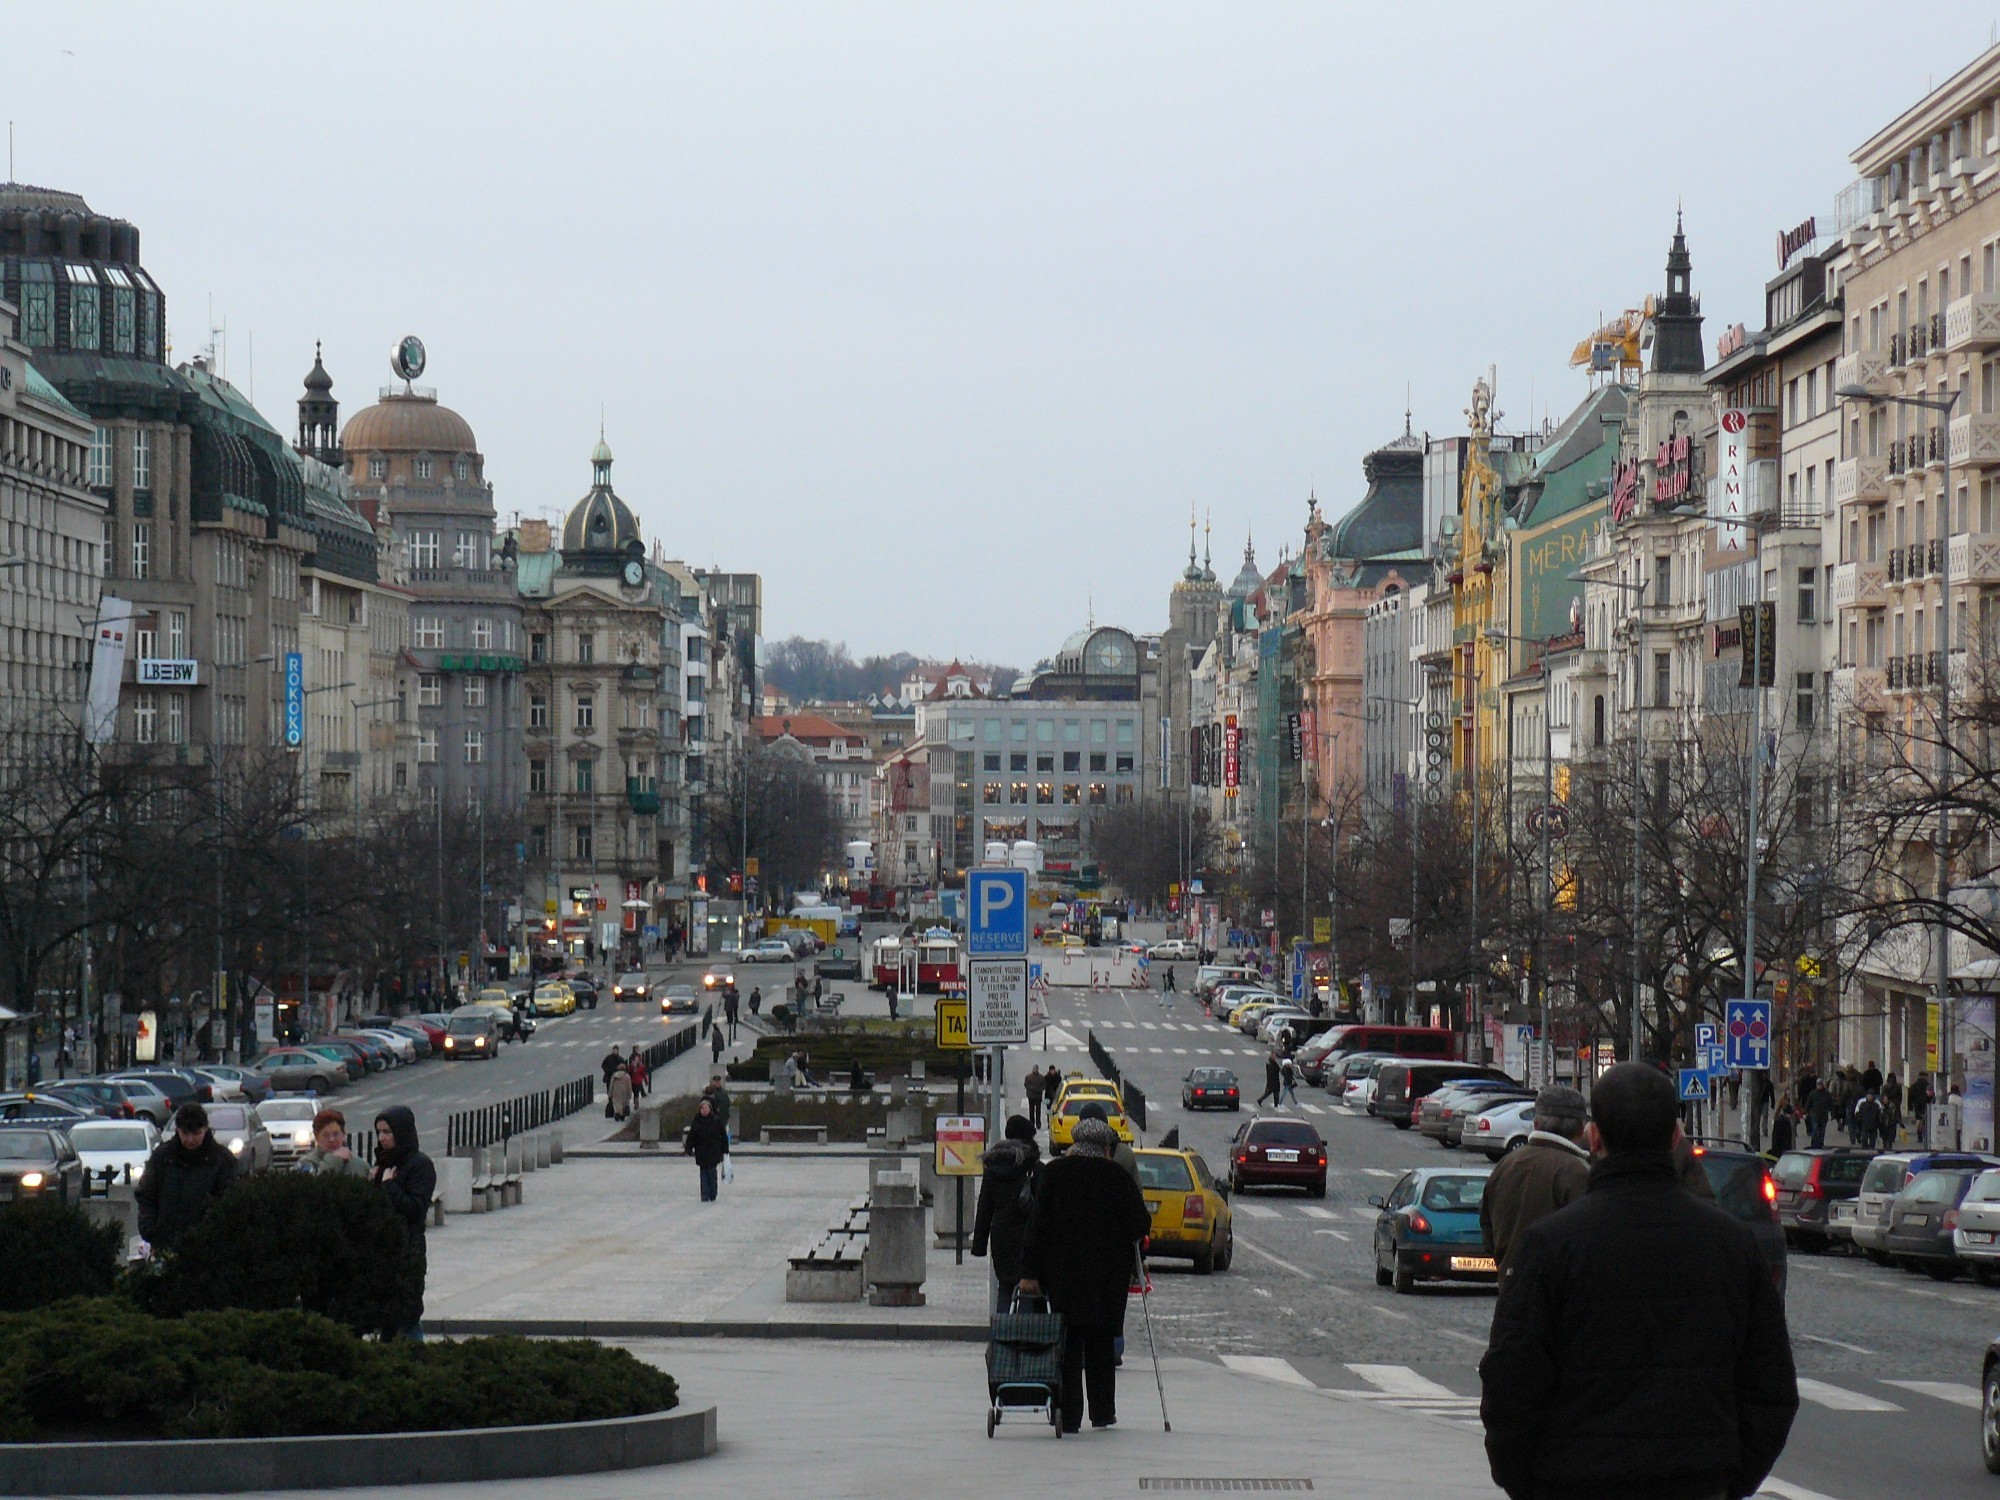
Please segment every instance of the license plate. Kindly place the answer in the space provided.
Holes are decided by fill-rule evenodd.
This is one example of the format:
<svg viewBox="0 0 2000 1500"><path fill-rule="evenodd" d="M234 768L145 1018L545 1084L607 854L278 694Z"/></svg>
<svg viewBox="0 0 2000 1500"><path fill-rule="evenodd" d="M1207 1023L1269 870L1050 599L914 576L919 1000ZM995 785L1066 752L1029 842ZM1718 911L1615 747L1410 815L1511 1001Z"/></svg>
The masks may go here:
<svg viewBox="0 0 2000 1500"><path fill-rule="evenodd" d="M1495 1258L1480 1256L1452 1256L1450 1263L1452 1271L1471 1272L1493 1272L1497 1270Z"/></svg>
<svg viewBox="0 0 2000 1500"><path fill-rule="evenodd" d="M1266 1152L1267 1159L1274 1162L1296 1162L1299 1158L1299 1153L1295 1150L1281 1150L1273 1149Z"/></svg>
<svg viewBox="0 0 2000 1500"><path fill-rule="evenodd" d="M1930 1216L1926 1214L1911 1214L1906 1216L1905 1223L1909 1225L1927 1225L1930 1221Z"/></svg>
<svg viewBox="0 0 2000 1500"><path fill-rule="evenodd" d="M1853 1221L1856 1217L1856 1206L1851 1203L1838 1203L1833 1206L1832 1217L1836 1221Z"/></svg>
<svg viewBox="0 0 2000 1500"><path fill-rule="evenodd" d="M1964 1231L1964 1237L1967 1243L1976 1244L1993 1244L1995 1237L1993 1231Z"/></svg>

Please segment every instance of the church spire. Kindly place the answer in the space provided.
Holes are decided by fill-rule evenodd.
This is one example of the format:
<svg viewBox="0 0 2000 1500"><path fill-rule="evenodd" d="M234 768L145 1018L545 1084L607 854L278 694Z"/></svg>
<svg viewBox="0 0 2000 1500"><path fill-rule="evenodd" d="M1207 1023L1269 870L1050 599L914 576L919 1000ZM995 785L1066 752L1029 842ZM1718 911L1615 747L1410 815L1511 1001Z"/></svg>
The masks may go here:
<svg viewBox="0 0 2000 1500"><path fill-rule="evenodd" d="M1705 369L1699 299L1691 289L1691 259L1685 239L1682 214L1677 206L1676 225L1666 261L1667 286L1655 309L1652 371L1656 373L1699 374Z"/></svg>
<svg viewBox="0 0 2000 1500"><path fill-rule="evenodd" d="M320 342L316 340L314 364L304 379L304 391L298 402L299 432L295 450L303 456L313 457L338 467L343 461L338 436L339 402L332 396L332 379L324 367Z"/></svg>

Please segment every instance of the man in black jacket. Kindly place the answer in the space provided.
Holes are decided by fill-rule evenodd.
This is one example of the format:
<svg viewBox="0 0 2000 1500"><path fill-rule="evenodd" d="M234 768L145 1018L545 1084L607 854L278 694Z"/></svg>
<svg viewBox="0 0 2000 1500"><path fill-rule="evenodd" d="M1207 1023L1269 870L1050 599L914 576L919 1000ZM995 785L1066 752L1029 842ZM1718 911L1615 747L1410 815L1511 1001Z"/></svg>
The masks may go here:
<svg viewBox="0 0 2000 1500"><path fill-rule="evenodd" d="M1609 1070L1595 1085L1587 1137L1595 1159L1585 1197L1530 1225L1502 1277L1488 1351L1481 1362L1482 1414L1492 1477L1513 1500L1594 1500L1614 1494L1625 1500L1733 1500L1756 1493L1783 1448L1799 1403L1783 1304L1753 1236L1744 1225L1680 1188L1670 1153L1680 1136L1674 1085L1657 1069L1627 1063Z"/></svg>
<svg viewBox="0 0 2000 1500"><path fill-rule="evenodd" d="M1074 1129L1070 1151L1043 1168L1023 1245L1021 1291L1027 1294L1045 1291L1054 1310L1065 1317L1061 1419L1065 1433L1080 1430L1087 1395L1092 1426L1102 1428L1115 1425L1115 1341L1122 1333L1131 1278L1137 1268L1137 1245L1150 1229L1150 1216L1138 1183L1110 1158L1118 1139L1106 1121L1082 1118Z"/></svg>
<svg viewBox="0 0 2000 1500"><path fill-rule="evenodd" d="M1006 1122L1005 1139L986 1151L983 1161L983 1179L977 1205L970 1249L974 1257L985 1257L990 1246L998 1289L998 1307L1004 1311L1009 1305L1020 1277L1023 1241L1035 1198L1035 1185L1042 1165L1033 1125L1027 1117L1015 1114ZM1039 1103L1040 1078L1035 1082L1035 1097Z"/></svg>
<svg viewBox="0 0 2000 1500"><path fill-rule="evenodd" d="M437 1183L435 1165L419 1148L414 1112L404 1106L389 1106L375 1120L377 1147L373 1177L404 1224L406 1235L405 1258L413 1282L412 1301L395 1335L422 1341L423 1287L427 1276L427 1222Z"/></svg>
<svg viewBox="0 0 2000 1500"><path fill-rule="evenodd" d="M157 1250L172 1251L183 1235L206 1213L208 1206L226 1190L235 1177L235 1158L211 1133L203 1105L192 1100L181 1105L174 1115L174 1134L152 1151L134 1193L140 1236Z"/></svg>

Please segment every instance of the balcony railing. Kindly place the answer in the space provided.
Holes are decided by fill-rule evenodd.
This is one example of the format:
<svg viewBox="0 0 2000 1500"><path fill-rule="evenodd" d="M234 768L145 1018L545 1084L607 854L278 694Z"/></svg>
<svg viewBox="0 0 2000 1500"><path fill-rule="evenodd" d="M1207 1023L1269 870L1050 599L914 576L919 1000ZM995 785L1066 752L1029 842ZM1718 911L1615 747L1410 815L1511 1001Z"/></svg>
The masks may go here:
<svg viewBox="0 0 2000 1500"><path fill-rule="evenodd" d="M1930 325L1928 319L1920 319L1909 326L1906 337L1906 345L1909 360L1913 362L1924 358L1928 352Z"/></svg>
<svg viewBox="0 0 2000 1500"><path fill-rule="evenodd" d="M1905 336L1899 332L1891 334L1887 342L1886 359L1888 368L1900 368L1907 363Z"/></svg>
<svg viewBox="0 0 2000 1500"><path fill-rule="evenodd" d="M2000 347L2000 292L1986 291L1962 297L1948 304L1945 315L1945 346L1948 351L1975 350Z"/></svg>
<svg viewBox="0 0 2000 1500"><path fill-rule="evenodd" d="M1835 391L1854 386L1860 386L1873 391L1884 388L1886 363L1881 351L1856 351L1838 357L1835 369Z"/></svg>
<svg viewBox="0 0 2000 1500"><path fill-rule="evenodd" d="M659 813L661 802L654 777L628 777L626 791L628 803L633 812L643 815L652 815Z"/></svg>
<svg viewBox="0 0 2000 1500"><path fill-rule="evenodd" d="M1931 315L1929 322L1927 336L1929 351L1933 357L1941 357L1946 351L1946 316L1942 310Z"/></svg>
<svg viewBox="0 0 2000 1500"><path fill-rule="evenodd" d="M1954 585L2000 583L2000 532L1974 532L1955 535L1951 540L1951 578Z"/></svg>
<svg viewBox="0 0 2000 1500"><path fill-rule="evenodd" d="M1905 579L1905 550L1899 547L1889 550L1886 560L1886 582L1891 585L1901 584Z"/></svg>
<svg viewBox="0 0 2000 1500"><path fill-rule="evenodd" d="M1900 656L1893 656L1888 659L1886 667L1886 681L1888 689L1892 691L1901 691L1904 686L1905 659Z"/></svg>
<svg viewBox="0 0 2000 1500"><path fill-rule="evenodd" d="M1836 505L1884 502L1887 497L1886 481L1887 459L1880 456L1846 458L1836 462L1834 474L1834 500Z"/></svg>
<svg viewBox="0 0 2000 1500"><path fill-rule="evenodd" d="M1952 464L1959 467L1990 466L2000 465L2000 413L1968 413L1953 419L1949 429L1949 451Z"/></svg>
<svg viewBox="0 0 2000 1500"><path fill-rule="evenodd" d="M1836 566L1833 578L1833 594L1835 607L1868 607L1885 603L1884 568L1881 563L1850 562Z"/></svg>

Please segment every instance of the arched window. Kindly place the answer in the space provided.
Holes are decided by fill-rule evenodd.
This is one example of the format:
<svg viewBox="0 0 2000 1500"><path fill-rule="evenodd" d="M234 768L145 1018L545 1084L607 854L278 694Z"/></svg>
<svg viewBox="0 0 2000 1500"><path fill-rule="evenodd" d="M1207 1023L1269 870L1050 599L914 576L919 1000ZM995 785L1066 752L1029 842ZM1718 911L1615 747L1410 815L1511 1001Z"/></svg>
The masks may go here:
<svg viewBox="0 0 2000 1500"><path fill-rule="evenodd" d="M1605 744L1605 727L1606 717L1604 696L1598 693L1594 700L1594 745L1600 748Z"/></svg>

